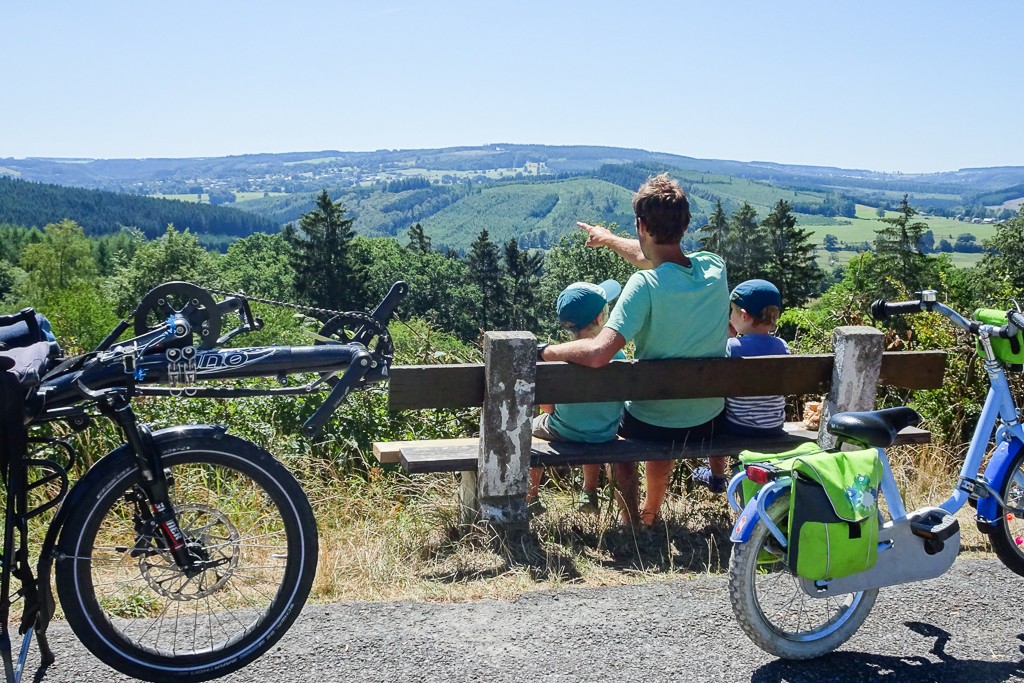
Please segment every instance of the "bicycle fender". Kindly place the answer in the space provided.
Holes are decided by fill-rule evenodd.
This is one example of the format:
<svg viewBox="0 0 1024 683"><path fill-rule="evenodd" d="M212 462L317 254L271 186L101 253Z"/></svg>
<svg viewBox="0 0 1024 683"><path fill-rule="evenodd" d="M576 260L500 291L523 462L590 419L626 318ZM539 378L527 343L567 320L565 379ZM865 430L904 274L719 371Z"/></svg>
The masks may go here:
<svg viewBox="0 0 1024 683"><path fill-rule="evenodd" d="M764 509L768 509L778 496L788 491L788 487L777 488L773 487L767 487L763 489L748 502L740 514L739 518L735 524L729 540L734 543L743 543L747 542L760 520L759 501L764 498Z"/></svg>
<svg viewBox="0 0 1024 683"><path fill-rule="evenodd" d="M985 479L996 491L1001 491L1011 463L1017 455L1023 445L1016 439L1003 442L996 448L984 472ZM978 499L977 510L978 525L994 526L1001 514L998 503L993 496Z"/></svg>
<svg viewBox="0 0 1024 683"><path fill-rule="evenodd" d="M51 587L51 574L54 560L59 552L56 548L57 538L64 524L73 511L80 508L79 502L87 495L94 481L109 479L114 471L123 466L124 459L133 457L129 445L123 444L100 458L72 487L57 509L47 531L40 553L37 568L37 577L44 614L40 614L38 623L43 631L53 615L56 606ZM177 440L197 437L219 439L227 433L227 427L215 425L182 425L161 429L152 434L155 443L164 451L170 450L170 445Z"/></svg>

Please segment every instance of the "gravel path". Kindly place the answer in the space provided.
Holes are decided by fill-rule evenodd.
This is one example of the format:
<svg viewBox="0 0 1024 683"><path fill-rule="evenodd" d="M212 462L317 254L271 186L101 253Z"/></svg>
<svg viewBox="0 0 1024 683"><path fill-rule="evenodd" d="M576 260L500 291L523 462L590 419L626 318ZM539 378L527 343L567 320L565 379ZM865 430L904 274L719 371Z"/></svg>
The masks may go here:
<svg viewBox="0 0 1024 683"><path fill-rule="evenodd" d="M829 681L988 683L1024 680L1024 620L1018 600L1024 580L991 559L960 559L943 578L900 588L883 589L874 610L861 630L838 652L813 662L791 663L774 660L755 647L733 622L724 576L717 575L638 586L534 592L510 602L488 600L466 604L395 603L348 603L307 606L294 626L275 648L244 670L218 680L230 683L358 681L569 682L751 681L765 683ZM50 628L57 661L40 680L44 683L129 680L99 663L77 641L63 622Z"/></svg>

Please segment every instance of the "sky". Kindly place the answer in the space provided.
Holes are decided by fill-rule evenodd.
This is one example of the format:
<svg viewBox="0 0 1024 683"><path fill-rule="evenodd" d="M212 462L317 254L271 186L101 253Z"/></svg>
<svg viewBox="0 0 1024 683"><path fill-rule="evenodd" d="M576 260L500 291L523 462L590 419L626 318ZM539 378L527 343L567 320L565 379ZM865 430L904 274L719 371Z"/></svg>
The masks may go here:
<svg viewBox="0 0 1024 683"><path fill-rule="evenodd" d="M1014 0L968 3L943 0L740 0L639 2L533 0L495 1L295 0L274 3L230 0L173 2L0 0L0 158L51 157L100 158L207 157L270 152L431 148L502 143L617 146L703 158L777 162L912 173L1024 164L1024 90L1019 81L1024 54L1019 49L1024 3Z"/></svg>

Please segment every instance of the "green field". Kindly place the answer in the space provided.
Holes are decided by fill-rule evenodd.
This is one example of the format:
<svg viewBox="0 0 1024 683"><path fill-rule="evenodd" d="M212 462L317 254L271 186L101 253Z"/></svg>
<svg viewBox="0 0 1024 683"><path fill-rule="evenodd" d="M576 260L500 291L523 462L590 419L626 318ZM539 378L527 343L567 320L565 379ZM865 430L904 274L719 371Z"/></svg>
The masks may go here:
<svg viewBox="0 0 1024 683"><path fill-rule="evenodd" d="M201 195L193 193L191 194L154 194L149 196L157 198L190 202L209 203L209 194L205 193ZM275 192L261 192L235 192L236 201L239 202L257 199L261 199L267 196L283 196L287 193Z"/></svg>
<svg viewBox="0 0 1024 683"><path fill-rule="evenodd" d="M833 234L841 241L849 243L873 242L876 231L885 225L877 218L875 208L857 204L857 218L847 219L850 225L820 224L816 222L817 216L800 216L800 225L812 231L816 241L820 242L826 234ZM979 242L994 236L996 226L992 224L975 224L958 221L952 218L916 215L912 220L924 222L934 234L937 244L942 238L954 243L960 234L967 233L975 235ZM888 211L885 217L896 217L896 212ZM961 254L957 256L968 256Z"/></svg>

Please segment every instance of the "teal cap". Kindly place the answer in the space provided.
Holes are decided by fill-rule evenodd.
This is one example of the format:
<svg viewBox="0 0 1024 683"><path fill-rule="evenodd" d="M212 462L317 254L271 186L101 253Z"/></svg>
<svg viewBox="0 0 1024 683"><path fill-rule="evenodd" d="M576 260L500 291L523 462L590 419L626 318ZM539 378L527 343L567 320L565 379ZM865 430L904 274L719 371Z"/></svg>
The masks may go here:
<svg viewBox="0 0 1024 683"><path fill-rule="evenodd" d="M606 304L617 298L621 291L621 285L616 280L607 280L597 285L586 282L576 282L568 286L560 293L556 304L559 320L564 327L573 332L577 332L591 324L599 315Z"/></svg>

